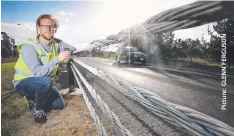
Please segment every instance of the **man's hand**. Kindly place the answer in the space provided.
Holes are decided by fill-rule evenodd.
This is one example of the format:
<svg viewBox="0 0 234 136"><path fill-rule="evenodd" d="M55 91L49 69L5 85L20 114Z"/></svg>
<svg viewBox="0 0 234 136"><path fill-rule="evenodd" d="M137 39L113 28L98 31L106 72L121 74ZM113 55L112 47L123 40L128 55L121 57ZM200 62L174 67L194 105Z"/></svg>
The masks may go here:
<svg viewBox="0 0 234 136"><path fill-rule="evenodd" d="M57 56L60 62L62 62L66 63L70 60L71 56L70 52L68 51L63 51L61 52L60 52L58 56Z"/></svg>
<svg viewBox="0 0 234 136"><path fill-rule="evenodd" d="M71 59L69 58L70 59L66 59L62 62L66 63Z"/></svg>

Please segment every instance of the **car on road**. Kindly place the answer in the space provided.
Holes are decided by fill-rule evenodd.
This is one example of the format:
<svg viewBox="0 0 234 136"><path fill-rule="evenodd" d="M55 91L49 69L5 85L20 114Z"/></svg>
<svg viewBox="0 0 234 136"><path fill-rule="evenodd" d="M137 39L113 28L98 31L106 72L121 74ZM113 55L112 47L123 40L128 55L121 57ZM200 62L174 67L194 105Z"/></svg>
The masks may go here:
<svg viewBox="0 0 234 136"><path fill-rule="evenodd" d="M139 51L134 47L126 46L128 47L119 47L117 50L115 59L117 64L120 64L121 61L128 62L126 63L132 64L136 62L140 62L143 66L144 65L147 63L147 55L144 53Z"/></svg>

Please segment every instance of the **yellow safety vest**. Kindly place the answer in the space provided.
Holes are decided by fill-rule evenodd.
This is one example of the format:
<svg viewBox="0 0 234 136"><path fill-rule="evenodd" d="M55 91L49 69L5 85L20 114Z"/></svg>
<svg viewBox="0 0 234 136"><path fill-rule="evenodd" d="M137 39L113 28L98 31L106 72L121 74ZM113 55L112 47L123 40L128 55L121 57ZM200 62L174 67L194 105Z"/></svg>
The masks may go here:
<svg viewBox="0 0 234 136"><path fill-rule="evenodd" d="M31 71L25 63L23 59L22 58L21 52L21 48L23 44L28 44L32 46L37 51L38 55L38 59L41 63L43 65L48 63L57 56L57 52L58 46L59 44L54 40L52 45L53 45L52 53L47 52L42 46L38 43L37 38L38 35L36 35L28 40L24 43L18 46L17 48L19 55L19 57L14 68L15 68L15 71L14 80L22 80L29 77L34 77L34 76ZM58 63L54 70L50 73L49 77L54 81L55 76L58 69Z"/></svg>

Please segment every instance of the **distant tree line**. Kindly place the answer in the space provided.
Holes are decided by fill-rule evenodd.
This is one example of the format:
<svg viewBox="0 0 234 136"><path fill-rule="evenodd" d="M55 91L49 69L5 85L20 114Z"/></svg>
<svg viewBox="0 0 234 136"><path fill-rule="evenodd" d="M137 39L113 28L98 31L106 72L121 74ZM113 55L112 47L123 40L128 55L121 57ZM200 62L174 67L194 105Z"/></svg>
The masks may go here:
<svg viewBox="0 0 234 136"><path fill-rule="evenodd" d="M7 58L14 57L14 58L18 57L17 48L17 46L15 44L15 39L11 38L13 37L7 36L9 35L5 32L1 32L1 37L2 35L1 40L1 57L3 58Z"/></svg>
<svg viewBox="0 0 234 136"><path fill-rule="evenodd" d="M226 34L227 46L226 50L227 52L226 56L227 58L227 63L229 67L234 64L234 17L233 17L217 22L213 27L214 31L207 30L209 35L211 36L209 41L205 41L203 34L200 40L198 39L194 40L190 39L181 40L183 39L174 39L174 36L172 32L169 32L157 34L154 43L160 47L161 53L163 60L168 61L176 59L190 59L191 63L192 63L194 58L209 61L220 63L221 59L221 34Z"/></svg>
<svg viewBox="0 0 234 136"><path fill-rule="evenodd" d="M226 55L227 59L227 63L229 67L234 64L234 16L215 23L213 26L214 31L210 31L209 27L207 30L211 40L207 41L205 40L203 34L200 39L196 39L194 40L189 38L184 40L180 39L175 39L173 32L165 32L152 35L153 34L146 34L143 38L140 35L137 39L133 39L129 42L127 41L126 43L130 43L130 46L136 47L141 51L146 53L151 61L155 61L159 55L157 54L160 53L160 59L165 62L176 60L184 60L188 61L188 60L192 63L199 59L205 62L213 62L220 63L221 59L221 37L220 39L221 34L226 34L227 46L227 53ZM89 53L93 56L103 56L104 53L100 50L103 48L107 48L99 45L92 48ZM148 39L148 42L144 43L142 39ZM153 49L160 50L152 53ZM184 35L189 35L189 33L187 34Z"/></svg>

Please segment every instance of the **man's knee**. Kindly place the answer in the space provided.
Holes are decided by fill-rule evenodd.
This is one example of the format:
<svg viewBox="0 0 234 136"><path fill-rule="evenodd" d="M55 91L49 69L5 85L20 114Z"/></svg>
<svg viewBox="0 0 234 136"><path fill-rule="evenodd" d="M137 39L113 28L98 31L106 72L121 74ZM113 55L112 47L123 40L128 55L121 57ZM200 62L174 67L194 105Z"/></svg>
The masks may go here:
<svg viewBox="0 0 234 136"><path fill-rule="evenodd" d="M65 107L65 103L64 100L61 100L60 102L59 109L63 109Z"/></svg>
<svg viewBox="0 0 234 136"><path fill-rule="evenodd" d="M63 101L60 106L59 109L63 109L65 106L65 102Z"/></svg>
<svg viewBox="0 0 234 136"><path fill-rule="evenodd" d="M65 107L65 103L63 99L59 98L53 102L52 107L54 109L63 109Z"/></svg>
<svg viewBox="0 0 234 136"><path fill-rule="evenodd" d="M63 102L62 102L58 105L57 106L55 109L59 109L60 110L64 108L65 107L65 103Z"/></svg>

